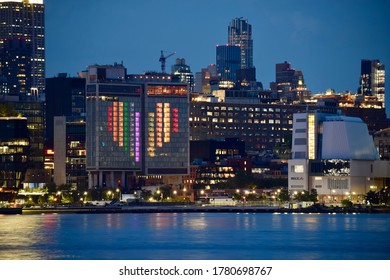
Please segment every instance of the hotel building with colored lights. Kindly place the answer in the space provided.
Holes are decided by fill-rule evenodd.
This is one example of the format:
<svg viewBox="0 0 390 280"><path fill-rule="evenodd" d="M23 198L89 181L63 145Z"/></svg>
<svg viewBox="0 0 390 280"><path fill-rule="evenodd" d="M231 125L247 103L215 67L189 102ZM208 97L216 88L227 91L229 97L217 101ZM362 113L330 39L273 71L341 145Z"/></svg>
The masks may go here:
<svg viewBox="0 0 390 280"><path fill-rule="evenodd" d="M89 188L100 187L112 187L135 188L136 176L146 176L179 177L188 174L189 164L189 96L187 84L175 83L163 75L159 77L144 77L140 75L138 82L133 74L130 82L126 77L126 69L121 65L110 66L90 66L87 73L86 98L86 134L87 168L89 179Z"/></svg>

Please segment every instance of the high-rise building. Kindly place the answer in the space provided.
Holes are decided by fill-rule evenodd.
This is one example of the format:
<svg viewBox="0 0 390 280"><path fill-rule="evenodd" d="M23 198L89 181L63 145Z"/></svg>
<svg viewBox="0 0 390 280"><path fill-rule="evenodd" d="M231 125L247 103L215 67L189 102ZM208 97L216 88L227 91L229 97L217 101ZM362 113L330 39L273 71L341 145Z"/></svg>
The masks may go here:
<svg viewBox="0 0 390 280"><path fill-rule="evenodd" d="M187 84L170 82L163 76L159 82L155 75L152 82L147 82L145 77L140 78L139 82L126 80L124 75L126 71L123 65L107 66L99 66L95 65L88 68L86 91L86 134L87 168L89 175L89 187L116 187L120 184L122 188L136 188L136 179L138 175L147 176L162 176L169 180L173 178L188 174L189 162L189 94ZM98 79L98 73L104 73L105 79Z"/></svg>
<svg viewBox="0 0 390 280"><path fill-rule="evenodd" d="M228 44L235 46L239 46L241 53L241 59L240 64L242 69L253 68L253 50L252 29L252 25L248 23L248 20L241 18L236 18L231 21L228 27Z"/></svg>
<svg viewBox="0 0 390 280"><path fill-rule="evenodd" d="M304 80L303 71L292 68L290 63L286 61L284 63L280 63L276 64L275 70L275 82L271 84L271 91L279 93L280 97L287 100L289 102L295 100L302 100L310 95L310 91L307 90Z"/></svg>
<svg viewBox="0 0 390 280"><path fill-rule="evenodd" d="M31 79L31 88L26 89L27 95L41 93L45 90L45 41L44 0L0 0L0 48L4 53L8 53L7 57L11 61L2 61L3 74L9 72L4 76L12 78L7 82L10 89L14 89L16 76L25 75L22 79ZM27 72L23 74L9 71L20 71L15 68L7 68L15 63L14 59L19 59L16 54L12 54L13 51L19 52L23 51L24 59L30 59L30 65ZM9 40L21 41L19 45L25 44L25 49L15 48L15 43L9 44ZM18 87L18 82L16 84Z"/></svg>
<svg viewBox="0 0 390 280"><path fill-rule="evenodd" d="M7 83L6 89L7 88L6 92L1 93L4 95L21 96L25 96L31 93L31 45L27 44L24 39L13 39L9 40L5 40L1 49L0 47L0 74Z"/></svg>
<svg viewBox="0 0 390 280"><path fill-rule="evenodd" d="M236 81L236 71L240 69L240 47L232 45L217 45L216 50L216 59L217 73L223 80Z"/></svg>
<svg viewBox="0 0 390 280"><path fill-rule="evenodd" d="M186 65L185 59L183 58L179 58L175 60L177 61L176 62L172 67L172 75L174 75L178 77L180 81L180 82L185 83L189 85L190 92L193 92L194 88L194 76L192 73L189 65Z"/></svg>
<svg viewBox="0 0 390 280"><path fill-rule="evenodd" d="M301 70L297 70L293 68L291 68L291 64L285 61L284 63L280 63L276 64L275 79L277 87L277 91L280 92L285 92L302 89L306 88L306 86L304 82L304 78Z"/></svg>
<svg viewBox="0 0 390 280"><path fill-rule="evenodd" d="M377 101L381 102L384 109L385 105L385 65L378 60L361 60L361 66L360 85L358 91L358 93L363 95L367 97L375 97Z"/></svg>

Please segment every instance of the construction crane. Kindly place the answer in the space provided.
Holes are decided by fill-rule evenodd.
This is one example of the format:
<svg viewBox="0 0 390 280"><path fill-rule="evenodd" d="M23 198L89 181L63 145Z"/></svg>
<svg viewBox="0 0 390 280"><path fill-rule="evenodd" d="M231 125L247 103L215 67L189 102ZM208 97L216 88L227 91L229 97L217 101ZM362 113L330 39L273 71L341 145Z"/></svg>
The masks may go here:
<svg viewBox="0 0 390 280"><path fill-rule="evenodd" d="M166 59L174 55L175 54L177 53L175 52L174 52L166 56L165 57L164 52L165 51L161 50L161 55L159 60L161 63L161 67L162 73L166 73L165 72Z"/></svg>

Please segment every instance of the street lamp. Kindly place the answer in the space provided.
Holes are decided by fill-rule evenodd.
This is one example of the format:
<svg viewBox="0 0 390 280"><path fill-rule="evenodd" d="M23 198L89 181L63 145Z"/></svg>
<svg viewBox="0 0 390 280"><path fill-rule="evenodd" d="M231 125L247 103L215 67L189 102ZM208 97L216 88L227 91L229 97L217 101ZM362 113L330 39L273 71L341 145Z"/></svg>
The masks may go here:
<svg viewBox="0 0 390 280"><path fill-rule="evenodd" d="M60 202L61 202L61 191L59 191L56 193L58 197L57 201Z"/></svg>
<svg viewBox="0 0 390 280"><path fill-rule="evenodd" d="M163 201L163 194L159 189L155 192L158 194L160 194L161 201Z"/></svg>
<svg viewBox="0 0 390 280"><path fill-rule="evenodd" d="M116 191L118 198L121 202L122 198L121 192L119 188L117 188Z"/></svg>

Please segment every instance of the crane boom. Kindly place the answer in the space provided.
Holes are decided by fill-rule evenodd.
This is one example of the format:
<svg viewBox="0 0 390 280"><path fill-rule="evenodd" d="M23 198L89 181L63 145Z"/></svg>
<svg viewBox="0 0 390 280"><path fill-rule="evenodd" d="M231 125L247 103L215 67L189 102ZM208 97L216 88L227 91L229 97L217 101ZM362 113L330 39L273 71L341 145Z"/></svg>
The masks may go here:
<svg viewBox="0 0 390 280"><path fill-rule="evenodd" d="M162 49L161 51L161 55L159 60L161 63L161 67L162 73L166 73L165 72L166 59L174 55L175 54L177 53L175 52L171 53L168 55L164 55L164 51Z"/></svg>

